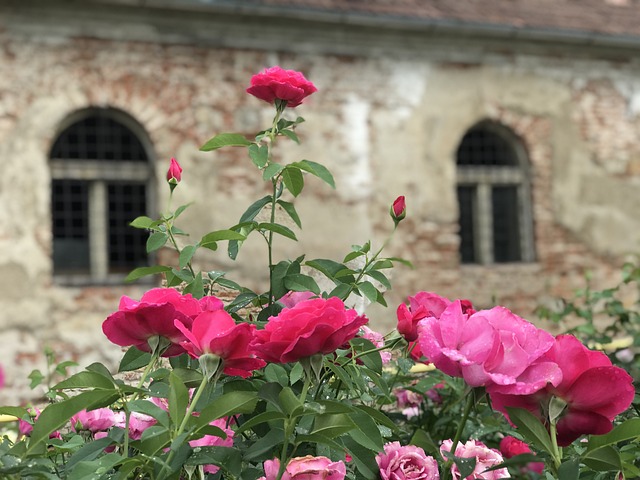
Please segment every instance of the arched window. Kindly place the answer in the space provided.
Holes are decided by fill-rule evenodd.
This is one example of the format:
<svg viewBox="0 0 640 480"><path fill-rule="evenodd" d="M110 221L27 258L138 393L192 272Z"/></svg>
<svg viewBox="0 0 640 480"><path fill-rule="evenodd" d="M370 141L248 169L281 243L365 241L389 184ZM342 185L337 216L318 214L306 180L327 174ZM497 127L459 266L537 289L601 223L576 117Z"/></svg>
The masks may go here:
<svg viewBox="0 0 640 480"><path fill-rule="evenodd" d="M461 141L456 154L457 168L457 192L459 208L460 255L462 263L473 264L484 264L533 261L535 257L534 251L529 174L529 164L524 147L515 134L505 127L491 122L482 122L470 129Z"/></svg>
<svg viewBox="0 0 640 480"><path fill-rule="evenodd" d="M147 214L151 168L148 150L143 143L144 133L137 123L122 112L106 109L89 109L75 114L55 139L50 154L51 179L51 208L53 235L53 259L54 275L68 282L106 283L121 280L123 275L132 269L147 264L145 244L147 236L144 231L130 227L128 223L138 216Z"/></svg>

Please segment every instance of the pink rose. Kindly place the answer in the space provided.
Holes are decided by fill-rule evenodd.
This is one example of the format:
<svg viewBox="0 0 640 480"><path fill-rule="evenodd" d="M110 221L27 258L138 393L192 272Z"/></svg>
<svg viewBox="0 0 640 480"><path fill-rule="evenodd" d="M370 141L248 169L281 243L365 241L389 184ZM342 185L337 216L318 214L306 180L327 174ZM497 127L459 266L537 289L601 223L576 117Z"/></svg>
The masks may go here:
<svg viewBox="0 0 640 480"><path fill-rule="evenodd" d="M308 455L307 456L294 458L289 461L282 476L282 480L344 480L346 473L346 466L342 461L334 462L328 458L323 456L315 457ZM279 459L275 458L271 460L264 461L265 476L257 480L276 480L280 464Z"/></svg>
<svg viewBox="0 0 640 480"><path fill-rule="evenodd" d="M34 418L28 421L20 417L18 424L18 431L21 436L25 436L27 437L31 435L34 425L38 418L41 412L38 408L29 408L29 416ZM50 439L56 438L57 440L62 438L60 431L55 431L49 434Z"/></svg>
<svg viewBox="0 0 640 480"><path fill-rule="evenodd" d="M332 297L327 299L319 298L303 301L290 308L285 308L276 317L270 317L264 329L255 331L255 338L252 345L257 355L267 361L277 363L288 363L320 353L325 354L331 353L357 335L360 327L369 321L364 315L359 315L354 309L346 309L344 304L338 297Z"/></svg>
<svg viewBox="0 0 640 480"><path fill-rule="evenodd" d="M287 107L295 107L301 104L304 98L317 91L317 89L312 82L308 81L301 72L290 70L285 70L278 66L265 69L251 78L251 85L246 91L250 94L269 103L274 103L277 99L286 102Z"/></svg>
<svg viewBox="0 0 640 480"><path fill-rule="evenodd" d="M549 384L544 389L529 395L505 394L497 390L488 390L491 397L493 407L507 416L506 407L514 407L525 408L546 423L544 412L552 397L560 398L567 404L557 424L557 438L559 446L567 446L583 434L603 434L612 430L612 421L620 413L627 409L633 400L635 393L631 376L621 368L612 365L610 360L604 353L590 350L572 335L558 335L553 346L545 355L543 360L556 363L561 371L563 379L556 386Z"/></svg>
<svg viewBox="0 0 640 480"><path fill-rule="evenodd" d="M83 410L71 417L71 426L74 431L78 432L83 430L87 430L93 433L101 431L105 431L112 427L116 424L116 414L110 409L106 407L88 411Z"/></svg>
<svg viewBox="0 0 640 480"><path fill-rule="evenodd" d="M227 427L227 420L223 418L212 421L210 424L221 429L226 435L226 439L215 435L205 435L199 439L189 441L189 444L192 448L206 446L216 446L233 447L233 441L234 431L228 428ZM219 467L213 464L204 466L204 472L214 474L219 470Z"/></svg>
<svg viewBox="0 0 640 480"><path fill-rule="evenodd" d="M460 300L456 300L443 311L439 318L433 316L425 318L419 322L419 342L423 353L438 369L451 376L463 377L466 383L473 387L485 386L489 389L494 388L502 393L512 393L523 394L532 393L545 387L549 383L559 383L562 374L554 362L541 359L545 352L553 346L553 339L551 335L502 307L495 307L489 310L482 310L469 315L463 313Z"/></svg>
<svg viewBox="0 0 640 480"><path fill-rule="evenodd" d="M171 182L173 180L175 184L181 181L182 168L176 160L175 158L171 158L170 165L169 169L168 169L166 177L167 181Z"/></svg>
<svg viewBox="0 0 640 480"><path fill-rule="evenodd" d="M157 423L156 419L148 415L137 412L131 412L129 419L129 437L133 440L139 440L145 430ZM125 428L126 424L126 419L125 412L118 412L116 415L116 421L115 426L122 428Z"/></svg>
<svg viewBox="0 0 640 480"><path fill-rule="evenodd" d="M227 375L240 376L245 378L251 375L251 371L261 368L266 365L264 361L255 357L248 346L254 337L255 325L246 323L236 324L232 317L224 310L204 311L194 319L190 329L177 318L175 325L187 339L180 345L192 356L197 358L205 354L214 354L222 359L224 371Z"/></svg>
<svg viewBox="0 0 640 480"><path fill-rule="evenodd" d="M476 458L476 464L472 474L466 477L466 479L486 479L490 480L502 478L510 478L507 468L503 468L485 472L487 469L504 462L501 454L498 450L489 448L481 442L476 440L470 440L463 444L459 441L454 453L455 457L470 458ZM446 461L448 459L443 452L451 452L452 444L452 440L444 440L439 450ZM454 480L458 480L462 477L455 463L451 467L451 473Z"/></svg>
<svg viewBox="0 0 640 480"><path fill-rule="evenodd" d="M402 414L409 418L419 415L420 406L424 400L423 396L411 390L400 388L395 391L397 407L401 409Z"/></svg>
<svg viewBox="0 0 640 480"><path fill-rule="evenodd" d="M317 296L312 292L308 291L298 292L290 291L277 301L287 308L291 308L302 301L310 299Z"/></svg>
<svg viewBox="0 0 640 480"><path fill-rule="evenodd" d="M432 456L427 456L423 449L414 445L401 446L399 442L391 442L384 445L384 452L379 453L376 458L382 480L439 480L439 472L436 460Z"/></svg>
<svg viewBox="0 0 640 480"><path fill-rule="evenodd" d="M393 220L396 225L406 217L406 205L405 196L399 196L393 203L390 209L390 214Z"/></svg>
<svg viewBox="0 0 640 480"><path fill-rule="evenodd" d="M183 295L171 288L155 288L145 293L139 302L125 296L121 298L119 310L108 317L103 323L102 328L104 333L111 342L121 346L134 346L143 351L150 352L149 339L160 337L170 345L161 354L166 357L178 355L185 352L184 348L179 344L187 339L173 323L177 320L188 327L190 327L194 317L201 312L200 303L189 294Z"/></svg>
<svg viewBox="0 0 640 480"><path fill-rule="evenodd" d="M408 297L410 304L408 308L404 303L398 306L397 315L398 322L397 327L398 331L408 342L412 342L418 339L418 325L419 321L427 317L433 317L438 318L451 302L449 299L440 296L432 292L426 292L422 291L413 296Z"/></svg>
<svg viewBox="0 0 640 480"><path fill-rule="evenodd" d="M385 344L384 337L382 334L371 329L368 326L364 325L360 328L359 336L368 340L377 348L382 348ZM383 364L388 364L391 360L393 354L389 351L385 351L383 350L379 352L381 356L381 360Z"/></svg>
<svg viewBox="0 0 640 480"><path fill-rule="evenodd" d="M533 454L528 444L512 436L505 436L501 441L499 447L504 458L509 459L517 455L526 454ZM539 474L541 474L545 466L543 462L530 462L522 469L524 474L527 471L533 471Z"/></svg>

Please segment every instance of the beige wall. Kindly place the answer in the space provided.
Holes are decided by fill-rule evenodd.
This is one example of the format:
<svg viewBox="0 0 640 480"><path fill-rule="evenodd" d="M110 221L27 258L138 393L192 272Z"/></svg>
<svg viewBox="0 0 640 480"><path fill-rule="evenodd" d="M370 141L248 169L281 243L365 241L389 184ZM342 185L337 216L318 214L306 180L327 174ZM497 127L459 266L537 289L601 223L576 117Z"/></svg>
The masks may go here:
<svg viewBox="0 0 640 480"><path fill-rule="evenodd" d="M283 142L277 152L285 162L304 158L325 164L336 176L337 191L311 179L297 204L305 227L298 244L278 239L277 256L285 259L306 251L309 257L341 258L352 244L372 239L379 246L391 228L387 209L397 194L407 196L408 213L387 253L411 259L416 270L399 267L393 272L394 290L388 293L389 310L371 309L372 323L385 332L394 326L396 304L418 290L433 290L447 296L469 298L480 305L490 305L493 299L530 318L535 306L583 285L584 271L591 271L597 285L611 285L624 256L638 251L640 236L640 144L639 139L640 69L636 61L591 59L587 50L564 59L538 51L497 53L476 42L445 47L426 42L419 52L331 54L324 49L296 51L223 48L211 45L90 38L57 27L49 34L44 24L37 31L4 25L0 32L0 290L0 318L2 357L10 386L0 393L0 404L23 395L29 370L43 365L42 347L51 344L63 360L76 359L82 366L94 361L116 361L120 351L102 338L100 323L117 305L120 294L139 296L145 287L61 287L52 278L48 151L62 121L76 110L92 106L119 108L141 123L153 144L159 211L167 204L164 177L170 156L175 156L184 167L183 182L176 192L177 202L195 201L180 226L198 235L234 224L250 202L267 189L240 150L200 153L197 147L217 132L238 131L250 135L270 124L272 109L244 92L252 73L274 64L303 71L320 89L297 112L308 120L299 130L303 145ZM522 137L532 166L533 207L537 262L486 267L459 266L454 153L465 131L481 119L496 119ZM238 263L229 262L222 251L201 257L205 266L229 270L229 275L259 290L267 279L265 246L256 239L246 243Z"/></svg>

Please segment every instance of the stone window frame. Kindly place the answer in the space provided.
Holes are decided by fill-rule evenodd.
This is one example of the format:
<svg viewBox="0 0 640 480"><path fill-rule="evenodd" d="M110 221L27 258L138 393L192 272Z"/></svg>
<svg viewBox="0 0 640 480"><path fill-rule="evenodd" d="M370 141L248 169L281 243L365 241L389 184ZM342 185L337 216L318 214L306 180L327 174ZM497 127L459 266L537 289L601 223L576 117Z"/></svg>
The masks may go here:
<svg viewBox="0 0 640 480"><path fill-rule="evenodd" d="M463 266L482 265L480 266L531 263L536 261L532 205L531 164L523 142L513 130L498 122L491 120L482 120L474 125L465 132L456 151L456 187L467 186L475 187L475 195L472 214L474 250L474 262L463 262L461 253L460 261ZM492 189L497 186L507 186L516 187L518 203L517 210L518 219L516 227L519 239L520 259L511 261L495 262L493 230L494 214L492 204ZM499 165L458 165L459 148L467 134L480 129L489 134L499 137L510 147L516 165L511 166ZM458 206L460 210L460 201L458 197Z"/></svg>
<svg viewBox="0 0 640 480"><path fill-rule="evenodd" d="M121 160L107 164L98 160L52 158L52 151L48 155L51 184L56 180L76 180L88 182L89 252L89 273L68 273L54 272L52 263L53 280L57 284L71 286L94 285L113 285L122 284L127 273L109 273L108 204L108 183L121 181L123 185L131 182L145 184L145 198L147 215L153 215L156 197L154 186L154 171L155 159L154 150L148 135L144 128L129 114L116 108L106 107L90 107L78 110L69 115L60 123L51 143L51 148L62 134L71 126L93 116L104 116L120 124L139 140L146 156L146 162ZM153 255L147 255L148 261L152 263ZM54 212L51 204L50 213Z"/></svg>

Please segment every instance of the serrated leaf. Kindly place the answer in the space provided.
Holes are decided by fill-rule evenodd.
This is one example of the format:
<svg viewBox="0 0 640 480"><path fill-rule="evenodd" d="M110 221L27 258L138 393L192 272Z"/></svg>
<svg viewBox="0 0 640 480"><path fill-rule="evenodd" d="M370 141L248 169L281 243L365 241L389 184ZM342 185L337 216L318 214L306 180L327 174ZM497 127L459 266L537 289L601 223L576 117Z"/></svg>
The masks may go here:
<svg viewBox="0 0 640 480"><path fill-rule="evenodd" d="M247 138L240 134L232 133L222 133L215 136L208 141L201 147L200 146L200 151L211 151L222 147L229 146L243 146L245 147L253 144Z"/></svg>
<svg viewBox="0 0 640 480"><path fill-rule="evenodd" d="M154 232L148 237L146 244L146 250L148 254L159 249L165 245L169 237L166 233L162 232Z"/></svg>
<svg viewBox="0 0 640 480"><path fill-rule="evenodd" d="M303 189L304 185L304 181L303 176L299 168L292 166L295 164L290 164L283 169L281 173L281 177L286 187L291 193L295 198L299 195Z"/></svg>
<svg viewBox="0 0 640 480"><path fill-rule="evenodd" d="M281 235L291 239L297 241L297 238L294 232L286 226L274 223L265 222L259 224L258 227L259 230L265 230L273 232Z"/></svg>
<svg viewBox="0 0 640 480"><path fill-rule="evenodd" d="M298 166L302 170L306 171L317 177L321 179L330 186L335 189L335 184L334 177L326 167L318 163L307 160L303 160L292 164Z"/></svg>
<svg viewBox="0 0 640 480"><path fill-rule="evenodd" d="M156 266L146 267L140 267L135 269L129 273L125 279L125 282L131 282L136 280L145 276L161 273L171 272L172 268L167 266L157 265Z"/></svg>
<svg viewBox="0 0 640 480"><path fill-rule="evenodd" d="M293 204L289 202L282 200L278 200L277 202L285 211L296 224L300 228L302 228L301 221Z"/></svg>

